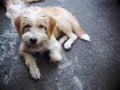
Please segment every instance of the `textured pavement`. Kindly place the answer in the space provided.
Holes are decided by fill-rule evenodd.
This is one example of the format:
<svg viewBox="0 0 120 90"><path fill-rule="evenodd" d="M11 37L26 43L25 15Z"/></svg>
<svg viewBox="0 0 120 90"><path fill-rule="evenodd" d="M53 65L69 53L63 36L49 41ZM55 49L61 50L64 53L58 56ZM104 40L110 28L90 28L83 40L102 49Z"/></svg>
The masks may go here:
<svg viewBox="0 0 120 90"><path fill-rule="evenodd" d="M63 57L62 61L58 64L52 64L48 62L49 58L45 55L36 55L37 63L39 68L42 75L41 79L37 81L32 79L24 63L24 59L22 58L21 57L18 51L20 40L10 21L10 20L5 17L5 9L4 7L0 5L0 90L120 90L120 7L117 3L116 0L44 0L46 1L36 3L32 3L31 5L44 6L58 6L66 8L68 10L74 14L78 20L82 28L89 34L91 38L91 42L86 42L79 39L77 40L70 51L67 51L63 50Z"/></svg>

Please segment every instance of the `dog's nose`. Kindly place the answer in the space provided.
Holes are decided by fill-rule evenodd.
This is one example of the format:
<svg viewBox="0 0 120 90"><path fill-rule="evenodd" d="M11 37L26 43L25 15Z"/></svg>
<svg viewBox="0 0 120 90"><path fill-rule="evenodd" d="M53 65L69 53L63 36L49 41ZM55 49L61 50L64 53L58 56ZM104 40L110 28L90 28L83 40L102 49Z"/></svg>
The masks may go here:
<svg viewBox="0 0 120 90"><path fill-rule="evenodd" d="M33 44L36 44L37 40L36 38L30 38L30 42Z"/></svg>

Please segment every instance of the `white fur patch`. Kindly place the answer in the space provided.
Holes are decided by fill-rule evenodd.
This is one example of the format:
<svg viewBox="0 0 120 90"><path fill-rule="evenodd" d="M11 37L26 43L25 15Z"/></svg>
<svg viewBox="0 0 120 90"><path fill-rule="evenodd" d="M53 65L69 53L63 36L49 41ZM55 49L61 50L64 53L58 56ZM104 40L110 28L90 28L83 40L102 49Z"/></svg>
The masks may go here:
<svg viewBox="0 0 120 90"><path fill-rule="evenodd" d="M57 53L51 53L50 55L51 59L50 62L57 62L61 61L62 57L61 54L56 52Z"/></svg>
<svg viewBox="0 0 120 90"><path fill-rule="evenodd" d="M88 34L84 34L80 36L80 38L89 42L90 40L90 38Z"/></svg>

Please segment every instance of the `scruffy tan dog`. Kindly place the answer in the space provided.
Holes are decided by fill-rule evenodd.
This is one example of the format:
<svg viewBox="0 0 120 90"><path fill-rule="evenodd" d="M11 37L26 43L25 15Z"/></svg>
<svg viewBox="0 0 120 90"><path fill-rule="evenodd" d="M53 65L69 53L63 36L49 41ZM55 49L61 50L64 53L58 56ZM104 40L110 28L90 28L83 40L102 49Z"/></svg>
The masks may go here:
<svg viewBox="0 0 120 90"><path fill-rule="evenodd" d="M20 46L20 52L25 59L25 63L28 67L30 71L30 73L34 79L39 79L40 77L40 73L35 61L35 58L30 54L34 52L39 52L43 51L47 49L50 50L50 54L51 62L57 62L61 60L62 59L61 48L61 44L65 44L62 46L66 49L70 49L71 47L71 46L77 38L78 37L87 41L90 41L90 39L88 35L81 29L78 22L74 16L66 10L62 8L58 7L48 7L44 8L36 7L30 7L22 10L20 14L15 18L14 23L17 31L19 35L22 40L22 42ZM61 34L62 36L58 41L57 39Z"/></svg>

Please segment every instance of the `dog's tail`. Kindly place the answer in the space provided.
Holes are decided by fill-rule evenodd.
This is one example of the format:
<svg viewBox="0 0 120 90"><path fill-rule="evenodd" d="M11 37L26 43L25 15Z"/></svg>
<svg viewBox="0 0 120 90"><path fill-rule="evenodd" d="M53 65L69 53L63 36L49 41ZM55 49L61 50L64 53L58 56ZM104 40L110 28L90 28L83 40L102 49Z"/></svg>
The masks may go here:
<svg viewBox="0 0 120 90"><path fill-rule="evenodd" d="M84 40L89 42L90 40L90 36L85 32L84 31L80 26L77 20L73 20L76 21L72 24L74 24L73 27L73 31L76 35L77 34L78 37ZM75 18L74 17L74 19L75 19Z"/></svg>
<svg viewBox="0 0 120 90"><path fill-rule="evenodd" d="M74 29L74 33L78 35L78 37L86 41L90 41L90 39L89 35L85 33L81 27L76 27L78 28Z"/></svg>

